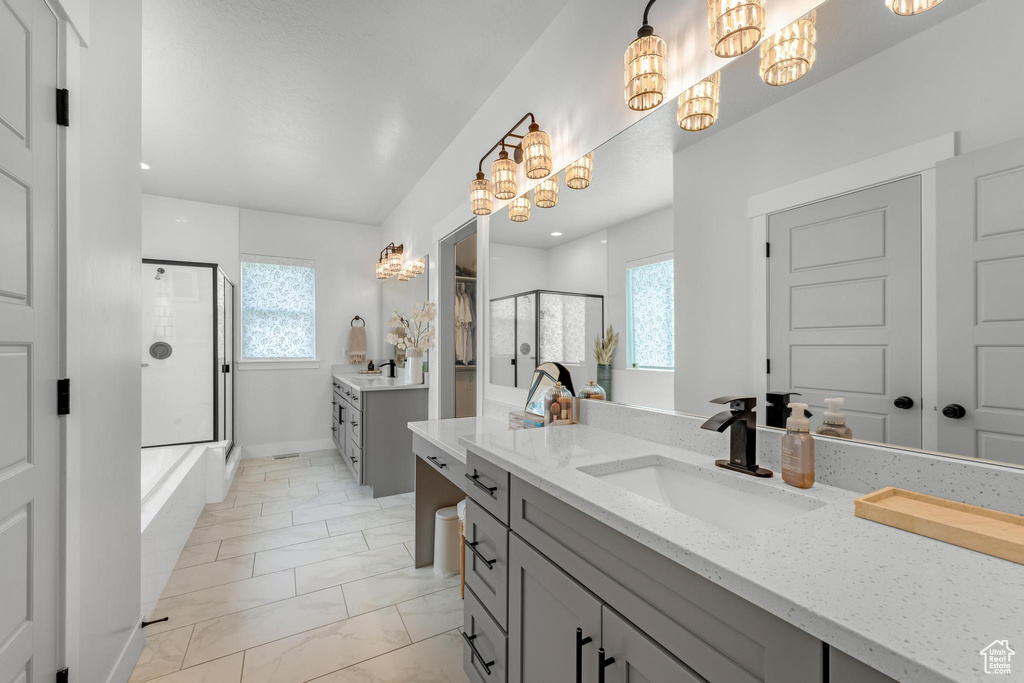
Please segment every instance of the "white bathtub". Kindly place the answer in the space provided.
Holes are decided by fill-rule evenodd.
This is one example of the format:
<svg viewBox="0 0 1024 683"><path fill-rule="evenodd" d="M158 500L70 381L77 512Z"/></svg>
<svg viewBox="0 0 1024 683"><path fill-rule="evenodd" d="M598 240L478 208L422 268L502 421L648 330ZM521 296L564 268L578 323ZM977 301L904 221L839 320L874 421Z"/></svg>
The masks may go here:
<svg viewBox="0 0 1024 683"><path fill-rule="evenodd" d="M222 501L238 463L240 448L232 448L231 457L225 458L226 442L142 449L141 495L142 499L141 522L142 539L141 548L142 583L141 590L142 611L148 616L159 598L186 542L205 505Z"/></svg>

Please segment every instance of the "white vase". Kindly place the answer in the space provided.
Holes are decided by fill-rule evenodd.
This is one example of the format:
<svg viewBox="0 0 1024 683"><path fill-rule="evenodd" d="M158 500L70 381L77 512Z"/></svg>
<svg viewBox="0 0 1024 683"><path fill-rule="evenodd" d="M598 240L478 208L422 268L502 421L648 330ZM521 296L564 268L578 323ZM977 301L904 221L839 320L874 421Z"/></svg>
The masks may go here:
<svg viewBox="0 0 1024 683"><path fill-rule="evenodd" d="M405 380L407 384L422 384L424 380L423 371L422 351L413 349L407 350L407 357L405 365Z"/></svg>

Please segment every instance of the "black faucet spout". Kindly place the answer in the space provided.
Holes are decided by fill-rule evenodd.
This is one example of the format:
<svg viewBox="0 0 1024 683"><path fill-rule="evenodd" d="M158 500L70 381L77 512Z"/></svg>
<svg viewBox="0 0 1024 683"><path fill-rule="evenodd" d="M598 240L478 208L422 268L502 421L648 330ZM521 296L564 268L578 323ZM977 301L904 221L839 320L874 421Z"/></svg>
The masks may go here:
<svg viewBox="0 0 1024 683"><path fill-rule="evenodd" d="M730 430L730 460L717 460L715 464L720 467L759 477L771 477L773 473L769 470L759 467L756 460L756 414L754 410L757 401L754 397L728 396L712 400L714 403L730 405L730 410L718 413L704 422L702 428L721 433L728 429Z"/></svg>
<svg viewBox="0 0 1024 683"><path fill-rule="evenodd" d="M740 412L723 411L710 418L700 426L703 429L707 429L721 433L733 425L739 420L744 419L744 413Z"/></svg>

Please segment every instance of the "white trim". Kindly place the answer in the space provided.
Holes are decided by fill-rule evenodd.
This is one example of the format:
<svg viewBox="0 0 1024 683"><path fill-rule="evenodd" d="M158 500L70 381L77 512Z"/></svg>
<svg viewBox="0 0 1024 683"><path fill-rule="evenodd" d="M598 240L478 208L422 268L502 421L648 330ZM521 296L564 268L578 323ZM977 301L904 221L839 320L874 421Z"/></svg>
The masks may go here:
<svg viewBox="0 0 1024 683"><path fill-rule="evenodd" d="M658 263L674 260L674 250L648 256L625 262L625 268L628 270Z"/></svg>
<svg viewBox="0 0 1024 683"><path fill-rule="evenodd" d="M236 361L236 366L238 370L243 371L251 370L314 369L319 369L321 361L317 359L249 359Z"/></svg>
<svg viewBox="0 0 1024 683"><path fill-rule="evenodd" d="M140 616L106 679L104 683L122 683L130 678L144 648L146 640L144 631L141 626L144 616Z"/></svg>
<svg viewBox="0 0 1024 683"><path fill-rule="evenodd" d="M247 459L289 454L333 449L337 447L333 440L326 438L309 440L261 444L241 447L241 459Z"/></svg>

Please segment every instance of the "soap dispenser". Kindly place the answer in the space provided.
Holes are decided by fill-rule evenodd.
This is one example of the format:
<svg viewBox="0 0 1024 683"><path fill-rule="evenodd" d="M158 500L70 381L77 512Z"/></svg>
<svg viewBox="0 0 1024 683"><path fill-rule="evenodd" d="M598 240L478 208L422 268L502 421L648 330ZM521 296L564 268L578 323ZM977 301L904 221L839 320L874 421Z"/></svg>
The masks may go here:
<svg viewBox="0 0 1024 683"><path fill-rule="evenodd" d="M817 428L816 433L820 435L831 436L848 439L852 438L852 431L846 424L846 417L842 410L842 406L845 399L841 398L826 398L824 401L828 407L823 416L823 423Z"/></svg>
<svg viewBox="0 0 1024 683"><path fill-rule="evenodd" d="M788 405L792 410L787 422L787 430L782 439L781 447L782 461L782 477L785 482L797 488L810 488L815 482L814 440L809 431L809 420L805 415L807 404L795 402Z"/></svg>

